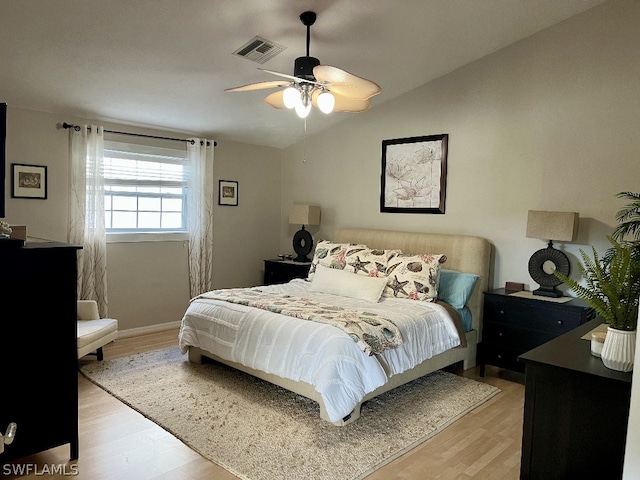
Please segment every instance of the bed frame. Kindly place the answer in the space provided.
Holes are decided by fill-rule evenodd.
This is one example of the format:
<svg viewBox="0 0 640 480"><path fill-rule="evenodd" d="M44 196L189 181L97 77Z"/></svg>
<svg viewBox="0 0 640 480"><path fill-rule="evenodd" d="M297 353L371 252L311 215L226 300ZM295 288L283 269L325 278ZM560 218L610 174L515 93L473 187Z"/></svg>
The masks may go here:
<svg viewBox="0 0 640 480"><path fill-rule="evenodd" d="M423 376L459 362L463 362L463 369L469 369L476 365L477 344L482 339L483 293L487 290L490 283L493 248L488 240L477 236L419 233L353 228L341 228L336 231L333 241L337 243L360 243L376 249L399 249L408 254L433 253L444 253L448 257L444 268L478 274L480 278L467 304L472 314L472 330L467 333L467 347L458 347L441 353L403 373L392 376L387 383L366 395L351 413L338 422L330 422L337 426L344 426L359 418L362 403L385 392ZM202 363L202 357L206 357L230 366L313 400L320 404L320 418L330 421L321 397L311 384L295 381L249 368L237 363L228 361L200 348L189 347L189 362Z"/></svg>

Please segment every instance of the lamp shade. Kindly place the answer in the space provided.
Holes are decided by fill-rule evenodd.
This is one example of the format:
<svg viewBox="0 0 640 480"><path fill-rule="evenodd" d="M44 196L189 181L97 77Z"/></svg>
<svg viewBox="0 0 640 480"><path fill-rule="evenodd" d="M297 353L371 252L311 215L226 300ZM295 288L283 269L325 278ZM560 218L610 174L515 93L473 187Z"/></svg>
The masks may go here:
<svg viewBox="0 0 640 480"><path fill-rule="evenodd" d="M574 212L540 211L528 210L526 237L531 238L568 242L574 241L577 235L579 213Z"/></svg>
<svg viewBox="0 0 640 480"><path fill-rule="evenodd" d="M320 225L320 207L316 205L299 204L295 204L290 208L289 219L289 224L308 225Z"/></svg>

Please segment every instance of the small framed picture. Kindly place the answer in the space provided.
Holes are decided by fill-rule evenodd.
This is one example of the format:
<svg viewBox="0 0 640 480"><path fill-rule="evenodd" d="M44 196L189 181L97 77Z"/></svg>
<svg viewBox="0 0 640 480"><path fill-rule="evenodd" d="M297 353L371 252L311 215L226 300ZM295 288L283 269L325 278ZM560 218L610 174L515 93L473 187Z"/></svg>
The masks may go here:
<svg viewBox="0 0 640 480"><path fill-rule="evenodd" d="M238 181L219 180L219 198L218 205L237 206L238 204Z"/></svg>
<svg viewBox="0 0 640 480"><path fill-rule="evenodd" d="M47 199L47 167L41 165L15 164L12 164L12 183L11 196L15 198Z"/></svg>

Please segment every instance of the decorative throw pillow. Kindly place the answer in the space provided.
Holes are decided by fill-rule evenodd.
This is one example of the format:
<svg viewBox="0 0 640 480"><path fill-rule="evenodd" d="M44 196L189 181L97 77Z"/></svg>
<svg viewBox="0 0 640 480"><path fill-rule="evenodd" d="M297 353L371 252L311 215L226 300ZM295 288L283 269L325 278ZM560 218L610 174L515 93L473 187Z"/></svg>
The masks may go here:
<svg viewBox="0 0 640 480"><path fill-rule="evenodd" d="M409 255L401 253L390 260L387 269L388 281L382 296L403 298L433 302L437 300L440 265L446 261L446 256L442 254Z"/></svg>
<svg viewBox="0 0 640 480"><path fill-rule="evenodd" d="M346 259L346 264L344 270L360 275L364 275L372 277L383 277L387 275L387 270L389 259L402 252L398 250L385 250L371 249L367 247L363 250L358 249L354 249L348 252Z"/></svg>
<svg viewBox="0 0 640 480"><path fill-rule="evenodd" d="M317 243L312 262L308 276L308 280L312 280L317 265L321 264L331 268L342 270L347 266L347 259L356 253L363 251L367 249L366 245L343 243L336 243L326 240L322 240Z"/></svg>
<svg viewBox="0 0 640 480"><path fill-rule="evenodd" d="M479 278L476 274L462 272L441 268L438 288L438 299L442 300L457 309L462 309L466 304L470 297Z"/></svg>
<svg viewBox="0 0 640 480"><path fill-rule="evenodd" d="M318 263L310 288L311 291L326 293L364 300L371 302L378 302L386 285L386 278L382 277L369 277L362 275L355 275L344 270L333 269Z"/></svg>

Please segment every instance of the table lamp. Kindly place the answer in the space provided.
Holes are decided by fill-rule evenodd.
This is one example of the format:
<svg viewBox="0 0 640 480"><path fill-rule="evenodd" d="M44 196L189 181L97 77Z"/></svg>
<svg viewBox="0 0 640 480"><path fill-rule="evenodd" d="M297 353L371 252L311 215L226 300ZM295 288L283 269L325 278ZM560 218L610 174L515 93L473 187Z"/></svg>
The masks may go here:
<svg viewBox="0 0 640 480"><path fill-rule="evenodd" d="M320 225L320 207L315 205L299 204L295 204L290 208L289 219L289 224L298 224L302 225L301 229L293 236L293 247L297 256L292 260L298 262L311 262L307 255L312 251L313 245L313 240L311 234L305 229L305 225Z"/></svg>
<svg viewBox="0 0 640 480"><path fill-rule="evenodd" d="M578 212L535 211L531 210L528 213L526 237L541 239L548 241L547 248L536 251L529 260L528 268L531 277L541 286L532 294L550 297L559 297L563 295L556 287L563 283L553 274L556 270L568 276L570 271L570 265L568 257L561 251L553 248L553 241L571 242L576 239L578 224Z"/></svg>

